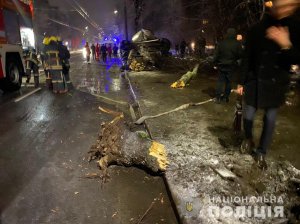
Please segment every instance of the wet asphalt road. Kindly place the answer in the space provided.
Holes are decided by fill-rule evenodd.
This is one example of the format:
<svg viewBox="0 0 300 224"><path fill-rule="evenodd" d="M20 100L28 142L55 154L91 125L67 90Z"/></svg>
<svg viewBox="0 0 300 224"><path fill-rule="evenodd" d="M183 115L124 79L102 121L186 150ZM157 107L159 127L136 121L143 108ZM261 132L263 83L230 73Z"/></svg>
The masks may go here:
<svg viewBox="0 0 300 224"><path fill-rule="evenodd" d="M110 167L111 180L103 185L100 180L82 178L89 173L97 172L96 163L87 163L87 152L95 140L100 124L105 121L112 120L110 116L99 112L98 106L110 107L111 105L104 104L102 100L86 92L90 91L91 84L86 81L91 78L93 84L100 86L99 80L105 80L103 91L96 88L93 94L101 94L119 101L128 101L127 90L117 83L123 83L122 78L117 70L117 60L114 66L95 63L88 65L83 63L81 55L73 55L71 76L75 86L79 86L79 90L74 90L66 95L55 95L44 88L36 93L16 103L14 101L20 93L14 93L0 97L0 198L1 224L61 223L65 224L70 223L75 224L79 223L124 224L136 223L149 207L155 198L159 198L149 213L141 223L177 223L162 178L150 176L143 171L135 168ZM23 93L30 92L30 88L22 87ZM109 73L112 66L116 69ZM85 83L84 88L80 84Z"/></svg>

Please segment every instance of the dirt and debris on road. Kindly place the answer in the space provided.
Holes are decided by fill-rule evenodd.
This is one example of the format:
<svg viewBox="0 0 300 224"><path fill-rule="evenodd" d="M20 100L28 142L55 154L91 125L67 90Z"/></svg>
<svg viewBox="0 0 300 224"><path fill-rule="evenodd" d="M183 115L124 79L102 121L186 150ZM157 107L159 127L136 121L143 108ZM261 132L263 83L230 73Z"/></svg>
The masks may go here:
<svg viewBox="0 0 300 224"><path fill-rule="evenodd" d="M300 198L298 181L300 172L292 164L281 159L275 160L270 156L267 161L269 167L267 171L263 172L257 168L253 159L250 155L240 154L239 147L243 136L235 135L232 127L233 117L235 109L233 102L225 105L207 104L201 107L182 110L145 121L153 137L165 145L167 151L170 164L165 174L178 210L184 223L192 224L207 223L250 223L255 224L263 222L261 218L253 217L227 217L223 215L210 217L206 212L210 206L216 206L221 209L227 206L234 209L243 206L262 206L273 208L278 205L284 208L283 218L266 217L265 223L287 222L294 223L299 222L299 204ZM142 114L156 114L173 109L178 105L188 102L198 102L207 98L206 88L213 89L215 83L210 79L200 75L186 88L179 90L168 88L171 81L180 78L180 74L167 73L157 71L155 72L130 73L130 78L135 88L139 93L139 103ZM279 204L265 201L252 203L248 201L227 202L222 201L223 197L244 198L275 197L280 200ZM289 129L296 129L291 126L287 126L288 119L284 117L279 120L278 130ZM285 135L284 142L288 142L295 147L295 134ZM255 129L261 127L261 123L255 123ZM274 141L280 141L277 136ZM212 201L213 198L222 200ZM276 149L276 144L271 150ZM255 137L260 133L255 133Z"/></svg>

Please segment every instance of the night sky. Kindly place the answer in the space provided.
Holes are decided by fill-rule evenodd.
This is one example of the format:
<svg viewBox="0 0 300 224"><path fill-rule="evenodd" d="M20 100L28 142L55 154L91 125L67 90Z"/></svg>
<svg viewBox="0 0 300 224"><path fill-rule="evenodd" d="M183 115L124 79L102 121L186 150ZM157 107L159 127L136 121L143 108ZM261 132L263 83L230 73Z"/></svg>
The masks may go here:
<svg viewBox="0 0 300 224"><path fill-rule="evenodd" d="M145 2L145 8L141 18L141 22L140 26L153 31L157 37L161 38L164 37L173 40L180 41L183 33L180 28L180 24L176 23L176 18L180 17L181 4L181 0L149 0ZM119 25L120 32L124 33L124 16L123 12L124 0L76 0L88 13L91 19L92 19L109 34L110 28L114 25ZM49 0L50 5L59 7L61 13L67 15L69 21L66 21L71 25L82 29L88 25L92 33L93 31L96 36L97 31L81 16L76 12L67 11L73 9L70 3L74 0ZM134 22L135 15L132 0L127 0L128 10L128 20L129 36L131 37L135 33ZM114 14L114 10L118 10L119 12L117 16Z"/></svg>

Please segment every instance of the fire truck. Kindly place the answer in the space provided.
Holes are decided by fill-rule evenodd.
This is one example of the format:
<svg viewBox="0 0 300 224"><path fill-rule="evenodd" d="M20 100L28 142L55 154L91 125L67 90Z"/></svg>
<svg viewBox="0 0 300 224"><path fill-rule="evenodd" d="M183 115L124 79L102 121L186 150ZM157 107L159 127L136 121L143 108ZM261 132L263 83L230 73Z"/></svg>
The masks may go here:
<svg viewBox="0 0 300 224"><path fill-rule="evenodd" d="M25 75L24 63L23 54L23 50L30 47L34 48L35 44L32 20L33 9L32 5L20 0L0 0L0 89L5 92L10 91L14 91L20 89L22 81L22 76Z"/></svg>

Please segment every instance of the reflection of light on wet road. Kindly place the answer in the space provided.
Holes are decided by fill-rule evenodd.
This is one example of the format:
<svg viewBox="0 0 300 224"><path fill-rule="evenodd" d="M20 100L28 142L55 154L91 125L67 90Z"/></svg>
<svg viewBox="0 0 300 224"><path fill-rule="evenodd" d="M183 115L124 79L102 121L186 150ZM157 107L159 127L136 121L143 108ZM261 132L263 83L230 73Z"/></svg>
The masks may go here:
<svg viewBox="0 0 300 224"><path fill-rule="evenodd" d="M40 114L39 118L38 116L36 120L36 121L41 122L39 121L43 121L45 117L44 114Z"/></svg>
<svg viewBox="0 0 300 224"><path fill-rule="evenodd" d="M113 91L120 91L121 89L121 83L120 79L112 79L112 87Z"/></svg>
<svg viewBox="0 0 300 224"><path fill-rule="evenodd" d="M85 89L89 92L94 94L98 94L105 93L105 94L112 93L119 93L121 90L122 81L120 75L119 69L121 64L121 60L117 58L111 58L113 59L107 61L107 63L104 63L100 62L99 71L95 74L92 69L86 73L86 77L81 78L80 83L76 86L80 89ZM94 64L94 66L98 66L98 64Z"/></svg>
<svg viewBox="0 0 300 224"><path fill-rule="evenodd" d="M32 120L36 122L41 122L50 121L51 117L51 112L50 108L48 104L46 105L40 104L40 106L39 104L34 112L34 116L33 114Z"/></svg>

